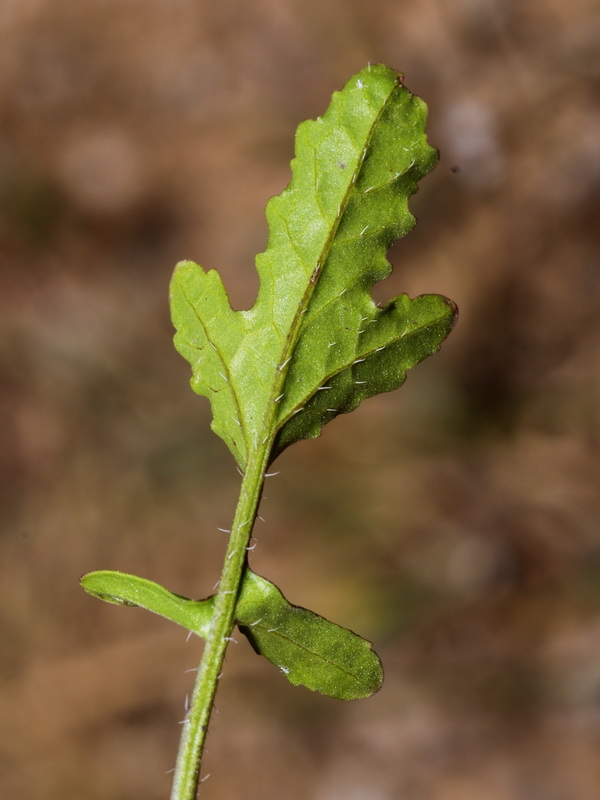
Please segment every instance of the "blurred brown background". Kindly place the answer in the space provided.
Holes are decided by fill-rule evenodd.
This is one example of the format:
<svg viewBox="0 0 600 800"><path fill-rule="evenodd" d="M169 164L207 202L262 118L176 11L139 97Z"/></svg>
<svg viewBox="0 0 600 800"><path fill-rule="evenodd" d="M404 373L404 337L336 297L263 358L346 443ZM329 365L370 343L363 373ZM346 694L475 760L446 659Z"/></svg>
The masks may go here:
<svg viewBox="0 0 600 800"><path fill-rule="evenodd" d="M208 404L188 389L188 367L172 348L167 293L172 266L184 256L221 270L235 307L250 306L258 286L252 258L266 245L265 201L288 183L295 127L325 110L331 93L370 60L396 66L430 106L430 138L443 155L411 204L421 223L390 253L397 270L377 291L380 299L402 291L447 293L462 309L459 324L440 354L415 370L402 391L372 399L358 411L333 423L319 440L299 444L282 456L263 505L252 566L278 583L288 597L372 638L386 668L385 688L371 700L345 704L292 687L244 643L231 646L208 748L203 800L235 800L242 797L331 800L591 800L600 794L599 270L600 124L599 7L590 0L422 0L252 0L3 0L0 4L0 171L2 442L0 453L0 797L7 800L164 800L168 795L184 706L202 646L171 624L143 612L101 604L79 590L78 576L94 568L117 568L157 579L181 594L205 596L217 579L228 526L240 481L226 447L209 430Z"/></svg>

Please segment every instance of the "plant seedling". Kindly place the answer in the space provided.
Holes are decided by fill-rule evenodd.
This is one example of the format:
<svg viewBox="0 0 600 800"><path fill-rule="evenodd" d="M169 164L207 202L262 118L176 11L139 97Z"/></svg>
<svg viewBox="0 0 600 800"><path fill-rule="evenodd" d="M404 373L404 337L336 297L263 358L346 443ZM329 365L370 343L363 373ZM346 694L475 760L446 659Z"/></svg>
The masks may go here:
<svg viewBox="0 0 600 800"><path fill-rule="evenodd" d="M457 310L452 302L438 294L411 298L402 294L380 308L370 296L373 286L392 271L385 254L392 243L409 232L415 222L407 204L419 181L437 162L437 151L426 142L426 105L406 89L399 74L383 65L368 65L333 96L326 114L298 126L290 186L266 205L269 230L268 248L255 259L260 281L257 299L250 310L233 311L219 275L186 260L177 265L171 284L171 312L176 331L175 347L192 365L192 389L210 400L214 431L226 442L243 477L217 592L203 601L185 598L143 578L112 571L91 572L81 579L84 590L108 602L142 607L170 619L206 640L189 710L185 718L170 800L193 800L197 794L204 744L224 657L236 624L257 652L276 666L287 680L335 698L350 700L369 696L381 688L382 664L368 641L306 609L290 604L275 585L252 571L248 562L249 545L265 478L273 461L283 450L300 440L319 436L324 425L342 413L353 411L366 398L402 386L408 369L437 351L454 324Z"/></svg>

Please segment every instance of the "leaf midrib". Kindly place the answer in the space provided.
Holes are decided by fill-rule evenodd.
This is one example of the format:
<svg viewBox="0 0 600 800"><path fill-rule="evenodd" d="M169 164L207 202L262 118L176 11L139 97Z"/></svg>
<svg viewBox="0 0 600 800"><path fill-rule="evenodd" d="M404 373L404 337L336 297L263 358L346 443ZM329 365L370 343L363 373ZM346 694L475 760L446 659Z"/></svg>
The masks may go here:
<svg viewBox="0 0 600 800"><path fill-rule="evenodd" d="M263 430L269 431L268 446L271 449L276 436L287 420L286 418L273 425L273 421L277 414L278 405L275 401L282 393L291 361L290 355L294 350L298 341L305 311L307 310L318 280L326 265L341 221L345 213L352 193L355 187L364 164L368 149L380 120L391 103L393 98L402 85L400 79L396 78L394 85L371 124L363 149L344 195L333 224L321 251L290 326L275 374L280 373L279 379L274 381L272 390L266 404ZM282 368L283 363L288 366Z"/></svg>
<svg viewBox="0 0 600 800"><path fill-rule="evenodd" d="M261 622L248 625L243 623L238 623L243 627L251 629L261 629L271 636L278 637L290 643L294 646L302 650L316 659L336 668L340 672L353 679L359 687L361 684L360 679L352 672L345 668L337 662L319 653L278 630L274 630L267 627L267 625ZM294 664L291 669L294 669Z"/></svg>

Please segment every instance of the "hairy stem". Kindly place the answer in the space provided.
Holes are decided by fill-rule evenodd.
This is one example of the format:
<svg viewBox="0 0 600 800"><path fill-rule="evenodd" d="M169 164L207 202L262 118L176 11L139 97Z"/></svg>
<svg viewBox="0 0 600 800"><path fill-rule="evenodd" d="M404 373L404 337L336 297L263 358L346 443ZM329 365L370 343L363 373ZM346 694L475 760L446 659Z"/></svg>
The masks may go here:
<svg viewBox="0 0 600 800"><path fill-rule="evenodd" d="M184 722L170 800L195 800L198 790L202 756L217 687L227 649L235 622L235 609L246 563L246 549L249 543L260 500L265 470L270 449L270 443L264 446L256 456L250 458L243 480L215 602L213 618L198 671L189 711Z"/></svg>

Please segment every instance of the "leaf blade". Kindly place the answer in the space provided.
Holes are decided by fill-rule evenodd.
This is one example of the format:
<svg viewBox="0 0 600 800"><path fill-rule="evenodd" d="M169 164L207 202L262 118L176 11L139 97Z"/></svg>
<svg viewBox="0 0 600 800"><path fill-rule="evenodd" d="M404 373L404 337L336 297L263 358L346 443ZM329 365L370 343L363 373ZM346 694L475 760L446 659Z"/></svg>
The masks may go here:
<svg viewBox="0 0 600 800"><path fill-rule="evenodd" d="M237 391L237 384L231 371L231 363L242 342L246 332L242 316L232 310L220 277L214 270L206 272L192 261L182 261L176 267L170 287L170 303L172 320L177 332L174 338L175 347L192 366L191 385L194 391L209 398L213 413L212 429L225 441L242 469L248 457L248 444L243 421L245 406Z"/></svg>
<svg viewBox="0 0 600 800"><path fill-rule="evenodd" d="M369 697L381 688L383 677L381 661L367 640L307 609L290 604L277 587L248 569L236 609L236 615L240 629L245 634L256 651L280 669L291 685L301 685L332 698L351 700Z"/></svg>
<svg viewBox="0 0 600 800"><path fill-rule="evenodd" d="M436 295L425 295L413 299L401 294L380 311L379 325L367 330L359 347L347 357L330 366L330 372L325 375L325 384L319 389L307 394L290 407L278 430L273 450L273 458L297 440L320 436L323 425L339 414L351 412L364 400L377 394L399 388L406 379L408 370L428 356L437 351L451 324L452 306L446 299ZM293 372L289 380L294 380ZM371 330L375 335L370 337Z"/></svg>
<svg viewBox="0 0 600 800"><path fill-rule="evenodd" d="M143 608L178 624L204 638L207 636L213 612L214 596L197 601L171 592L158 583L133 575L111 570L100 570L84 574L80 580L82 588L92 596L110 603Z"/></svg>
<svg viewBox="0 0 600 800"><path fill-rule="evenodd" d="M292 685L301 685L325 695L340 699L356 699L369 696L381 687L383 674L380 660L367 640L307 609L290 604L274 584L253 572L247 566L236 608L236 622L257 653L279 668ZM161 585L134 575L108 570L101 570L85 574L80 580L82 587L91 595L110 603L143 608L182 626L203 638L207 638L214 611L214 595L204 600L194 600L171 592Z"/></svg>
<svg viewBox="0 0 600 800"><path fill-rule="evenodd" d="M219 277L187 261L176 267L171 292L176 347L192 365L192 388L211 399L214 429L227 443L243 470L249 457L269 441L272 459L298 439L317 436L329 420L356 407L366 397L401 386L409 368L437 350L454 323L456 308L444 298L427 296L410 301L402 295L380 310L370 297L373 284L390 274L391 266L385 257L388 246L415 225L407 200L416 191L417 181L435 165L438 153L426 142L426 105L403 87L399 74L379 64L364 69L332 97L331 105L323 116L299 125L290 185L267 205L269 238L266 250L255 259L260 281L257 299L250 311L232 311ZM424 302L431 308L430 319L410 325L414 315ZM389 357L385 362L386 380L381 380L381 351L388 346L396 356L395 367ZM331 393L327 380L335 376L338 391ZM317 394L330 392L326 404Z"/></svg>

